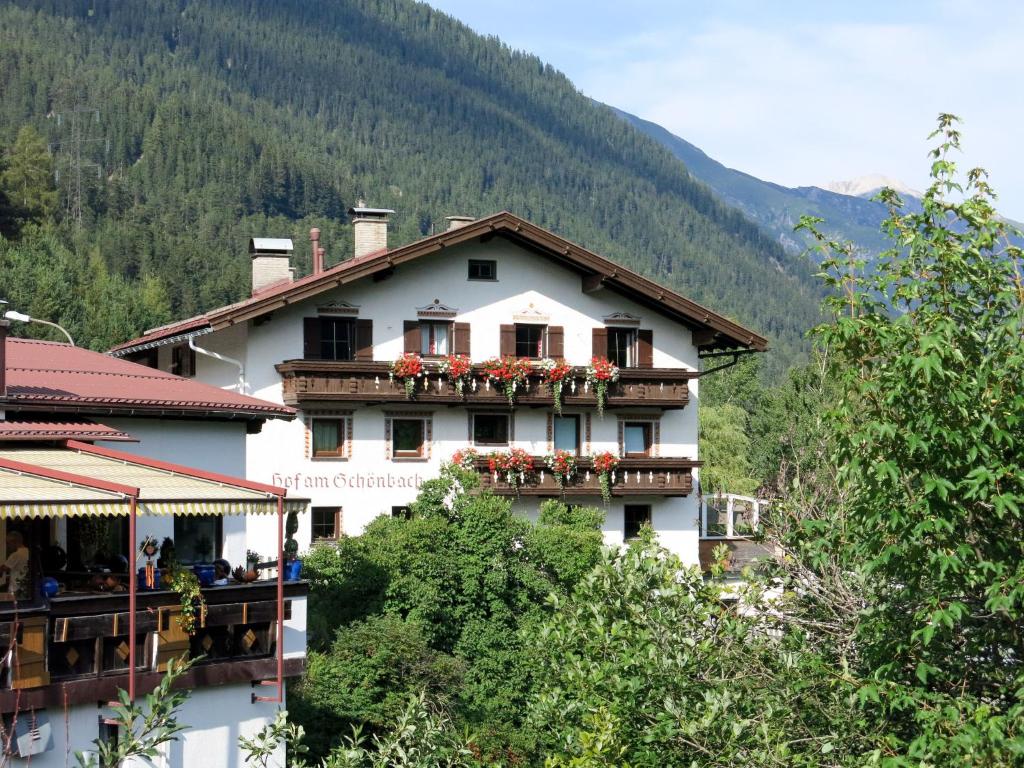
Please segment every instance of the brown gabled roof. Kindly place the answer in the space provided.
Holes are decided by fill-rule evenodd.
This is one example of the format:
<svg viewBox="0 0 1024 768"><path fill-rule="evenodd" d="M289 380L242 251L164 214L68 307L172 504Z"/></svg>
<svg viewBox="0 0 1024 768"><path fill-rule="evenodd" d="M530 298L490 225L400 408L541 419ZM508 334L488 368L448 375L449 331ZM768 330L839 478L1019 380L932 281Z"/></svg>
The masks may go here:
<svg viewBox="0 0 1024 768"><path fill-rule="evenodd" d="M334 288L390 269L428 254L482 237L501 236L555 260L581 274L585 290L610 289L652 308L699 332L698 347L703 351L737 348L765 351L768 345L766 338L630 270L508 212L501 212L391 250L385 250L342 262L323 272L269 288L247 299L153 331L113 348L112 353L122 355L176 336L220 329L252 319Z"/></svg>
<svg viewBox="0 0 1024 768"><path fill-rule="evenodd" d="M23 339L7 338L6 343L6 393L0 400L0 407L10 412L40 411L85 414L197 416L258 419L294 417L295 411L288 407L244 395L96 352L62 343Z"/></svg>
<svg viewBox="0 0 1024 768"><path fill-rule="evenodd" d="M43 441L59 441L72 439L83 441L138 441L129 434L103 424L84 419L39 420L34 419L13 418L0 421L0 442Z"/></svg>

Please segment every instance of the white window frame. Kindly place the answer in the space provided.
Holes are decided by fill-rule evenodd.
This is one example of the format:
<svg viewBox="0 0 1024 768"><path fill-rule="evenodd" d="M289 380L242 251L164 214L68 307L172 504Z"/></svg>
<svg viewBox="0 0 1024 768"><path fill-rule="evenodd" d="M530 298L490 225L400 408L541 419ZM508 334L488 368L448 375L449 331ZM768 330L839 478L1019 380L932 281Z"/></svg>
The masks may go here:
<svg viewBox="0 0 1024 768"><path fill-rule="evenodd" d="M700 539L706 539L719 540L748 538L756 533L759 527L761 509L768 507L768 501L752 497L733 494L717 494L703 497L700 502ZM709 534L709 502L719 502L723 500L726 502L726 534ZM734 510L736 501L750 503L753 511L751 531L747 533L735 533L735 514Z"/></svg>

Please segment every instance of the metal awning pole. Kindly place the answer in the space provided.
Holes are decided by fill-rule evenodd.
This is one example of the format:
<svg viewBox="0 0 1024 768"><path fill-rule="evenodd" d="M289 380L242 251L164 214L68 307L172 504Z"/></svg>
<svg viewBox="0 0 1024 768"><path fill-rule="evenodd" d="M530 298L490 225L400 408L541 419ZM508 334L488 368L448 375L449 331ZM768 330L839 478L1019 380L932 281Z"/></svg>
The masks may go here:
<svg viewBox="0 0 1024 768"><path fill-rule="evenodd" d="M128 579L129 583L129 649L128 660L129 666L128 693L130 700L134 702L136 693L136 608L137 588L136 557L137 537L136 523L137 517L137 496L130 496L129 539L130 552L128 557L129 569Z"/></svg>
<svg viewBox="0 0 1024 768"><path fill-rule="evenodd" d="M277 496L278 538L277 605L277 682L278 690L277 703L284 703L283 674L284 632L284 569L285 565L284 556L284 501L283 496Z"/></svg>

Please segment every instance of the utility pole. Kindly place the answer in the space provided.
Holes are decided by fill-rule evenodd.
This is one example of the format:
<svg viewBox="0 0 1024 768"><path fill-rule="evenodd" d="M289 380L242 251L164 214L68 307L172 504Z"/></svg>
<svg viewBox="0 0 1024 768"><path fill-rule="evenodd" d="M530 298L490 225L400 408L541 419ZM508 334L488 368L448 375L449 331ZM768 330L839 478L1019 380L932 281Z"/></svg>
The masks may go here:
<svg viewBox="0 0 1024 768"><path fill-rule="evenodd" d="M88 147L103 142L105 146L105 153L109 153L109 141L96 133L100 122L100 111L92 107L76 104L70 107L56 111L50 115L56 119L58 128L62 131L67 130L68 135L66 140L50 144L50 150L55 158L55 184L61 186L61 170L65 169L67 193L65 198L66 214L76 222L76 227L81 228L83 214L83 173L94 170L98 181L102 176L102 166L98 163L88 159Z"/></svg>

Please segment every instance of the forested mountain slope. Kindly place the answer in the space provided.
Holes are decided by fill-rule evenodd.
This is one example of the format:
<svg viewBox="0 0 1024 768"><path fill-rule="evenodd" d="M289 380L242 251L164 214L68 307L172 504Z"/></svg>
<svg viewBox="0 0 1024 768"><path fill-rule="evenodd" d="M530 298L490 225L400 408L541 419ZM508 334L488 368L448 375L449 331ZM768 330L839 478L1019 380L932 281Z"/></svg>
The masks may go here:
<svg viewBox="0 0 1024 768"><path fill-rule="evenodd" d="M885 206L872 200L839 193L812 186L791 188L763 180L726 166L710 157L700 149L657 124L619 110L614 110L626 121L668 149L683 163L696 179L710 186L723 201L739 209L775 236L791 252L802 252L810 243L792 230L803 214L817 216L825 220L824 231L855 244L868 254L877 254L889 245L880 228L887 214ZM905 200L912 206L919 204L916 198L909 197Z"/></svg>
<svg viewBox="0 0 1024 768"><path fill-rule="evenodd" d="M816 321L819 289L804 259L788 254L771 237L692 178L668 150L579 93L566 78L533 56L517 53L423 4L402 0L230 0L214 3L179 0L13 0L0 8L0 145L10 147L19 128L29 123L61 147L55 159L63 185L77 181L70 110L77 105L98 111L77 114L83 157L100 167L85 166L82 225L77 231L67 214L68 189L62 190L61 238L135 294L145 277L149 308L89 337L96 347L163 315L179 317L237 299L248 290L247 238L253 235L294 236L300 272L308 269L308 227L321 227L330 263L348 256L351 246L345 211L360 195L373 205L396 209L390 242L405 243L442 226L444 215L511 210L737 318L772 338L776 370L801 353L803 332ZM5 297L23 306L32 301L30 280L18 276L18 294ZM32 259L22 254L0 262L0 270ZM80 322L89 310L79 308L69 322Z"/></svg>

